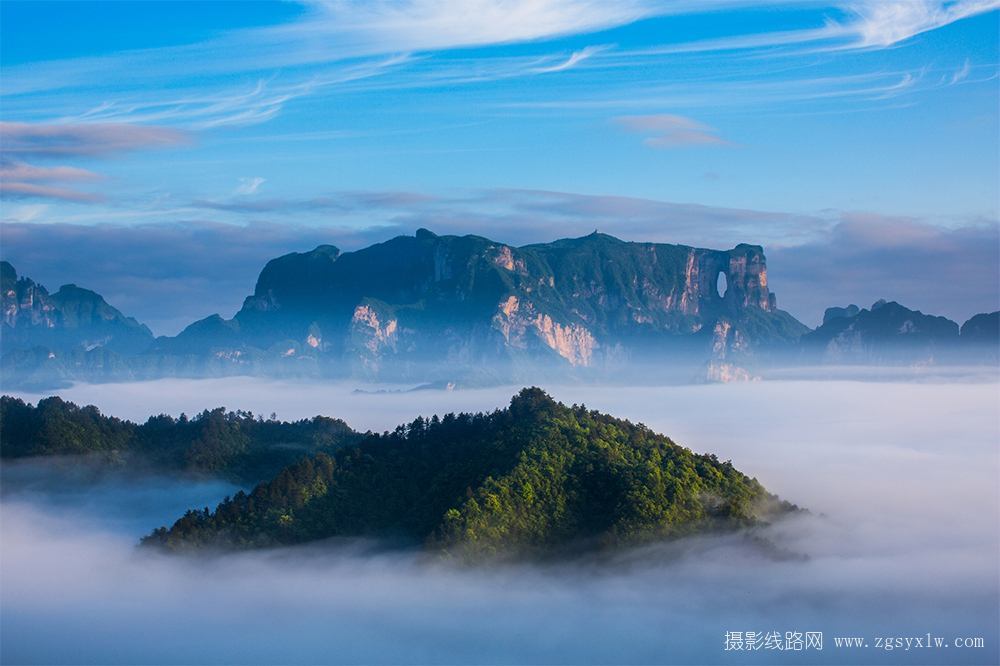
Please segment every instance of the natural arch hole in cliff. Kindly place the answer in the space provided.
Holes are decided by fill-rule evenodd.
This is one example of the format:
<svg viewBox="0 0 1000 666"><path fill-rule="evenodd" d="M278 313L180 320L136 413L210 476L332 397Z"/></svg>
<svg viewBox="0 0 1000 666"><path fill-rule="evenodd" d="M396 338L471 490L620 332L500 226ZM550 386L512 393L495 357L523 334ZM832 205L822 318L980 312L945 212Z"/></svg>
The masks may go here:
<svg viewBox="0 0 1000 666"><path fill-rule="evenodd" d="M720 272L718 276L717 285L717 292L720 298L724 298L728 290L728 286L727 277L725 272Z"/></svg>

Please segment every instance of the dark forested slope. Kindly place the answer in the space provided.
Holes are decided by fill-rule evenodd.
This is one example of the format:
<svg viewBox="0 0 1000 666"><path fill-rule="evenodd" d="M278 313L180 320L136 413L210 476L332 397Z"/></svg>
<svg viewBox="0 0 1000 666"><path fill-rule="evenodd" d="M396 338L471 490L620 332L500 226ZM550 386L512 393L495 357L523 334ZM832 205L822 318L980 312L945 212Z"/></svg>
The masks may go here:
<svg viewBox="0 0 1000 666"><path fill-rule="evenodd" d="M341 420L319 416L295 422L267 420L245 411L228 412L222 407L192 417L151 416L143 425L101 414L94 405L82 407L55 396L40 400L36 407L17 398L2 396L0 400L0 456L4 459L60 455L101 454L121 464L131 457L150 463L158 469L219 476L243 483L252 483L271 478L286 466L320 451L331 451L346 443L354 443L362 437Z"/></svg>

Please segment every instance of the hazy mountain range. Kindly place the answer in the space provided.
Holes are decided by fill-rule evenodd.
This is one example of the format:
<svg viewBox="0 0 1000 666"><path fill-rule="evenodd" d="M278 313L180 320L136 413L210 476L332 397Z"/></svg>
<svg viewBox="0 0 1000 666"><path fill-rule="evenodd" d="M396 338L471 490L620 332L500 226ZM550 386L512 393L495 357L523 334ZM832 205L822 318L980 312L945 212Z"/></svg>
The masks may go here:
<svg viewBox="0 0 1000 666"><path fill-rule="evenodd" d="M147 327L109 305L98 293L67 284L54 294L2 263L2 379L5 386L49 388L70 381L125 381L170 376L254 375L360 379L368 381L471 385L525 381L552 375L585 380L624 378L688 382L751 379L767 365L798 363L892 364L997 361L999 313L977 315L963 325L881 301L864 311L856 306L828 308L823 324L813 331L779 308L767 282L766 259L760 246L742 244L724 251L665 244L628 242L597 232L585 237L514 248L479 236L441 236L421 228L414 236L403 236L350 253L327 245L273 259L262 269L254 291L231 320L215 315L191 324L177 336L155 338Z"/></svg>

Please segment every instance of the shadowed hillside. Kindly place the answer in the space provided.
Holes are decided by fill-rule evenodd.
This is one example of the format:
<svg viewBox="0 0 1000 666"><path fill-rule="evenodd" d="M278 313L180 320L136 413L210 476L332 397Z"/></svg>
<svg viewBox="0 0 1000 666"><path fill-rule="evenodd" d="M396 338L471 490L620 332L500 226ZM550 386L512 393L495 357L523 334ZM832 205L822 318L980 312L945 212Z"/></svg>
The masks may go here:
<svg viewBox="0 0 1000 666"><path fill-rule="evenodd" d="M635 544L650 540L753 525L769 515L797 509L767 493L759 483L711 455L697 455L643 426L575 406L566 407L535 387L513 396L509 408L486 414L454 414L417 420L390 433L370 435L360 443L292 465L269 482L225 500L214 510L191 510L170 528L162 527L143 539L143 544L177 552L211 548L249 548L299 543L336 536L362 536L388 538L474 559L499 555L533 555Z"/></svg>

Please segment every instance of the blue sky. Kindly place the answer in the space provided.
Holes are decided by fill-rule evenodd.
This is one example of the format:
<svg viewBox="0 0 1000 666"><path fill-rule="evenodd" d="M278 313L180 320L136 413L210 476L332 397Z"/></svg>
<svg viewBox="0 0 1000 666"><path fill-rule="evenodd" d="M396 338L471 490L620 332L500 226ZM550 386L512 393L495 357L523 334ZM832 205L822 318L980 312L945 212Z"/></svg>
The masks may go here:
<svg viewBox="0 0 1000 666"><path fill-rule="evenodd" d="M349 250L424 226L441 233L475 233L518 245L603 230L622 238L724 248L746 241L766 246L771 285L783 307L813 326L828 306L886 298L962 321L977 312L997 309L1000 298L1000 135L999 130L1000 0L838 2L725 0L595 2L591 0L399 0L392 2L4 2L0 3L0 186L0 255L51 289L66 281L90 287L161 333L174 333L197 317L234 314L267 258L327 241Z"/></svg>

